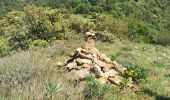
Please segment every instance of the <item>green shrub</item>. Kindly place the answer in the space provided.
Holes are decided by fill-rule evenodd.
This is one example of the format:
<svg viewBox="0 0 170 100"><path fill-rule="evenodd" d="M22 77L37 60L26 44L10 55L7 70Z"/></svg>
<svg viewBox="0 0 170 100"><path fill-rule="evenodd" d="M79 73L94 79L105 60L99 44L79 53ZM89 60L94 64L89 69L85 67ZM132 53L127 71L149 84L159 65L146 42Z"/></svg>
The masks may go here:
<svg viewBox="0 0 170 100"><path fill-rule="evenodd" d="M47 98L49 95L49 99L52 99L54 93L57 92L61 91L61 84L60 83L56 84L49 82L46 87L47 95L46 94Z"/></svg>
<svg viewBox="0 0 170 100"><path fill-rule="evenodd" d="M155 44L164 45L170 45L170 33L169 33L162 31L160 32L158 32L154 37L154 42Z"/></svg>
<svg viewBox="0 0 170 100"><path fill-rule="evenodd" d="M8 40L4 38L0 38L0 57L2 57L8 54L9 54L10 49L9 45Z"/></svg>
<svg viewBox="0 0 170 100"><path fill-rule="evenodd" d="M90 13L90 4L82 4L78 5L75 9L76 11L76 13L82 14L86 14Z"/></svg>
<svg viewBox="0 0 170 100"><path fill-rule="evenodd" d="M104 16L100 16L96 21L96 23L95 23L97 27L96 26L96 30L100 31L104 31L104 30L108 31L108 32L113 34L117 36L118 37L124 37L128 35L126 35L128 31L126 25L127 24L122 21L118 19L113 18L113 16L109 15L106 16L105 14Z"/></svg>
<svg viewBox="0 0 170 100"><path fill-rule="evenodd" d="M147 75L146 70L142 67L136 64L129 64L127 67L126 65L127 69L128 70L124 70L122 73L123 77L127 78L131 77L133 80L134 81L138 83L139 82L146 79Z"/></svg>
<svg viewBox="0 0 170 100"><path fill-rule="evenodd" d="M114 61L116 59L117 55L117 53L113 53L111 56L111 60Z"/></svg>
<svg viewBox="0 0 170 100"><path fill-rule="evenodd" d="M78 17L74 17L70 19L70 26L69 26L71 29L76 31L76 33L81 33L82 32L83 33L89 31L89 29L95 29L95 25L94 22L90 21L91 20L84 21L84 19Z"/></svg>
<svg viewBox="0 0 170 100"><path fill-rule="evenodd" d="M48 44L49 43L45 40L36 40L32 42L31 45L32 48L41 47L46 47Z"/></svg>
<svg viewBox="0 0 170 100"><path fill-rule="evenodd" d="M103 100L105 95L111 92L113 88L112 87L111 85L107 83L102 85L101 85L97 79L96 80L94 75L90 75L87 79L88 82L85 88L84 93L85 99L88 100L98 99Z"/></svg>
<svg viewBox="0 0 170 100"><path fill-rule="evenodd" d="M128 23L129 33L130 38L137 39L137 41L143 41L147 43L153 43L154 39L153 41L153 37L154 33L153 35L151 28L148 26L144 24L137 22L139 23L137 23L131 22L133 23Z"/></svg>
<svg viewBox="0 0 170 100"><path fill-rule="evenodd" d="M96 34L96 40L98 40L104 42L112 43L113 42L115 37L112 33L105 31L98 31Z"/></svg>
<svg viewBox="0 0 170 100"><path fill-rule="evenodd" d="M58 34L59 36L61 32L62 34L64 30L63 29L63 24L65 24L61 21L63 21L63 17L61 13L58 11L60 10L47 8L46 9L44 8L38 8L34 6L29 6L31 5L24 7L24 11L26 15L25 20L27 26L29 30L29 37L31 37L33 39L41 39L48 40L55 36L58 37Z"/></svg>
<svg viewBox="0 0 170 100"><path fill-rule="evenodd" d="M99 13L93 12L90 14L92 17L92 19L97 19L99 17Z"/></svg>
<svg viewBox="0 0 170 100"><path fill-rule="evenodd" d="M90 9L90 12L102 13L103 11L102 7L96 6L90 6L89 11Z"/></svg>
<svg viewBox="0 0 170 100"><path fill-rule="evenodd" d="M121 84L122 88L128 87L129 85L133 84L132 78L130 77L126 78L123 78Z"/></svg>

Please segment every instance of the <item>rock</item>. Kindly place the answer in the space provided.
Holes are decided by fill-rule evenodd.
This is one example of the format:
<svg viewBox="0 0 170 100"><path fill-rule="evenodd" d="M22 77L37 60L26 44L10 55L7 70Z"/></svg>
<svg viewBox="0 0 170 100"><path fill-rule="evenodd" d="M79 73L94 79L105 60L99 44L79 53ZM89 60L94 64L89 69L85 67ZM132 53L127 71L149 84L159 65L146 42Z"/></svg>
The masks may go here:
<svg viewBox="0 0 170 100"><path fill-rule="evenodd" d="M65 62L64 67L68 69L66 75L71 79L80 80L86 78L89 73L90 75L90 72L95 74L96 77L100 83L100 84L104 84L107 82L113 85L120 85L121 80L122 82L122 77L118 74L122 71L127 69L125 68L121 65L115 61L112 62L110 58L109 58L104 54L100 53L98 49L96 47L95 49L93 37L95 35L94 31L91 31L84 34L88 35L87 36L86 46L83 48L80 47L76 49L76 51L70 55L70 58Z"/></svg>
<svg viewBox="0 0 170 100"><path fill-rule="evenodd" d="M72 62L70 63L69 63L65 66L64 67L69 69L69 70L77 67L77 63L76 62Z"/></svg>
<svg viewBox="0 0 170 100"><path fill-rule="evenodd" d="M76 49L77 52L81 52L82 48L81 49L80 47Z"/></svg>
<svg viewBox="0 0 170 100"><path fill-rule="evenodd" d="M86 55L90 54L90 52L85 49L82 49L81 52L82 53Z"/></svg>
<svg viewBox="0 0 170 100"><path fill-rule="evenodd" d="M76 75L81 79L83 79L87 77L88 75L89 73L90 75L90 71L87 69L83 69L79 70L74 70L74 74Z"/></svg>
<svg viewBox="0 0 170 100"><path fill-rule="evenodd" d="M82 68L82 66L78 66L74 69L79 70L83 69Z"/></svg>
<svg viewBox="0 0 170 100"><path fill-rule="evenodd" d="M109 70L109 71L104 73L103 75L105 78L112 77L116 76L117 72L113 69Z"/></svg>
<svg viewBox="0 0 170 100"><path fill-rule="evenodd" d="M128 70L120 64L115 61L111 62L113 63L115 70L119 71L120 72L125 71L123 70Z"/></svg>
<svg viewBox="0 0 170 100"><path fill-rule="evenodd" d="M69 58L68 60L64 62L64 66L65 66L69 63L72 63L74 60L74 58Z"/></svg>
<svg viewBox="0 0 170 100"><path fill-rule="evenodd" d="M104 72L108 72L110 68L106 67L105 67L101 70Z"/></svg>
<svg viewBox="0 0 170 100"><path fill-rule="evenodd" d="M76 55L76 53L73 52L67 56L71 57L75 57Z"/></svg>
<svg viewBox="0 0 170 100"><path fill-rule="evenodd" d="M88 59L84 59L78 58L77 57L76 62L81 65L84 64L92 64L92 61Z"/></svg>
<svg viewBox="0 0 170 100"><path fill-rule="evenodd" d="M106 56L106 55L102 53L101 55L103 60L107 62L111 62L111 59Z"/></svg>
<svg viewBox="0 0 170 100"><path fill-rule="evenodd" d="M98 49L94 47L90 49L90 53L98 55L96 56L98 57L99 56L100 58L100 53Z"/></svg>
<svg viewBox="0 0 170 100"><path fill-rule="evenodd" d="M91 31L84 33L88 36L95 36L95 32L93 30L89 30Z"/></svg>
<svg viewBox="0 0 170 100"><path fill-rule="evenodd" d="M75 73L76 70L71 70L69 73L68 71L65 75L67 80L68 79L70 81L78 80L79 78Z"/></svg>
<svg viewBox="0 0 170 100"><path fill-rule="evenodd" d="M61 62L57 62L56 65L56 66L60 66L58 67L62 66L62 63Z"/></svg>
<svg viewBox="0 0 170 100"><path fill-rule="evenodd" d="M114 66L118 68L121 67L123 66L121 65L115 61L113 61Z"/></svg>
<svg viewBox="0 0 170 100"><path fill-rule="evenodd" d="M85 68L89 70L91 69L92 65L87 64L83 64L82 67L83 68Z"/></svg>
<svg viewBox="0 0 170 100"><path fill-rule="evenodd" d="M94 57L90 54L84 54L80 52L78 54L79 57L92 60L93 58Z"/></svg>
<svg viewBox="0 0 170 100"><path fill-rule="evenodd" d="M94 66L95 75L99 77L103 76L104 73L102 72L100 67L96 64Z"/></svg>
<svg viewBox="0 0 170 100"><path fill-rule="evenodd" d="M122 82L122 77L118 76L113 76L115 77L110 77L109 76L108 81L112 84L120 85L121 80Z"/></svg>
<svg viewBox="0 0 170 100"><path fill-rule="evenodd" d="M106 64L106 65L103 69L104 72L106 72L110 70L113 66L113 64Z"/></svg>
<svg viewBox="0 0 170 100"><path fill-rule="evenodd" d="M103 77L99 77L101 78L98 78L99 83L101 84L105 84L107 81L107 79Z"/></svg>
<svg viewBox="0 0 170 100"><path fill-rule="evenodd" d="M100 67L105 67L106 65L107 64L103 62L96 58L94 58L94 62Z"/></svg>

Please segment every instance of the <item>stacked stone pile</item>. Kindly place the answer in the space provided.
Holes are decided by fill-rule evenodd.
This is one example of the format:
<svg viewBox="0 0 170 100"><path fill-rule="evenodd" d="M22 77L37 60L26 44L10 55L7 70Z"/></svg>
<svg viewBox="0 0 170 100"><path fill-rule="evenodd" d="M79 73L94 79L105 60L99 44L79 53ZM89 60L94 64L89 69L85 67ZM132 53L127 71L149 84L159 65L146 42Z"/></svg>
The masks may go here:
<svg viewBox="0 0 170 100"><path fill-rule="evenodd" d="M127 70L123 66L119 64L115 61L111 61L110 57L109 59L105 54L99 52L94 46L94 42L92 38L95 35L93 31L91 31L86 33L86 34L88 37L87 39L85 48L77 48L75 52L73 54L69 55L70 58L65 62L64 67L69 75L74 76L76 76L77 79L83 79L87 77L90 73L94 73L96 77L99 81L102 85L103 84L107 82L108 82L112 84L119 85L122 80L122 79L121 75L120 75L123 70Z"/></svg>

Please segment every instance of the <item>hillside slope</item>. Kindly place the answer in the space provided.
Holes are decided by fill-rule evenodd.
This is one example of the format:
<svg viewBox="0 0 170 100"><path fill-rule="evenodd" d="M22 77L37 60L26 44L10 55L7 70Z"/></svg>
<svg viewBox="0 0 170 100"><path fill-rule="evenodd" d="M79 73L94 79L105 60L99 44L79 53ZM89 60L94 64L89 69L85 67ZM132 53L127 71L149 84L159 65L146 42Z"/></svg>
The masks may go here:
<svg viewBox="0 0 170 100"><path fill-rule="evenodd" d="M83 98L83 93L82 91L84 86L85 85L81 84L75 87L73 83L68 81L65 77L62 71L62 68L57 66L58 61L64 62L67 58L67 54L74 51L78 47L84 45L84 41L76 41L72 42L62 41L57 41L53 45L41 50L32 50L25 52L21 52L8 57L2 58L0 60L0 82L1 80L0 87L0 99L11 99L15 100L22 99L26 100L42 98L48 98L48 94L47 87L51 84L55 85L59 85L61 90L54 92L52 98L55 100L56 98L61 99L65 99L65 98L73 100L78 100ZM144 44L136 44L126 41L116 41L112 44L97 42L96 44L97 48L102 52L107 54L108 56L115 55L113 59L124 65L131 63L135 63L140 64L148 71L148 76L147 81L143 82L138 86L132 89L128 88L121 90L115 87L113 92L109 96L105 95L105 99L115 99L120 100L125 99L130 100L128 99L134 100L138 99L142 100L146 99L151 100L157 99L160 100L168 100L170 97L170 78L169 74L170 70L169 65L170 67L170 47L165 47L156 45Z"/></svg>

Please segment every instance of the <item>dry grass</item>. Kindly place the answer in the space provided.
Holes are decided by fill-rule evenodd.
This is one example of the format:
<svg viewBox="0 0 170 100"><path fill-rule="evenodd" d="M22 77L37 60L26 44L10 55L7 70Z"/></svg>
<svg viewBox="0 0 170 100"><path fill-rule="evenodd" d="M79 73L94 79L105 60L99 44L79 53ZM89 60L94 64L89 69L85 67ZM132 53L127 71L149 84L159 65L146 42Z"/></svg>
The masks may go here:
<svg viewBox="0 0 170 100"><path fill-rule="evenodd" d="M30 50L26 52L21 52L13 55L9 57L1 58L0 61L0 99L5 100L41 100L45 99L46 100L50 99L55 100L83 100L83 95L82 91L85 85L81 84L75 87L74 83L68 80L62 70L62 68L57 66L58 61L64 62L67 58L67 54L72 53L78 46L83 46L84 42L80 41L68 41L70 42L64 41L56 41L55 43L48 47L44 49L36 50ZM106 99L113 100L154 100L152 99L158 100L169 99L170 95L170 52L170 47L165 47L156 45L142 44L131 43L126 41L121 41L115 40L114 44L110 44L98 42L97 41L96 46L102 53L106 53L109 57L114 53L116 53L115 60L120 62L121 64L125 65L131 62L141 64L148 70L148 77L146 82L142 83L137 87L133 89L128 88L124 90L118 88L114 88L112 95L106 97ZM47 89L50 83L54 85L60 85L59 89L52 91L52 97Z"/></svg>

